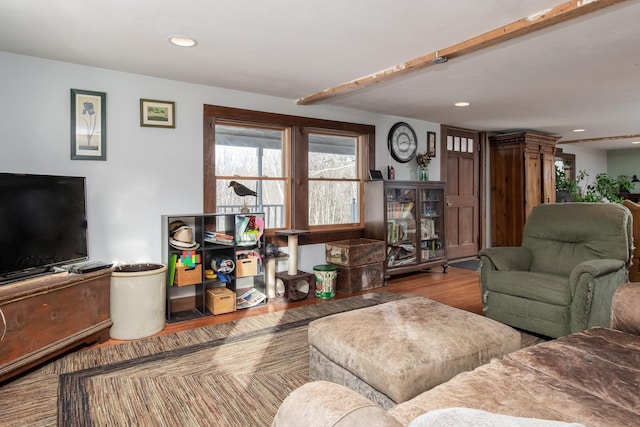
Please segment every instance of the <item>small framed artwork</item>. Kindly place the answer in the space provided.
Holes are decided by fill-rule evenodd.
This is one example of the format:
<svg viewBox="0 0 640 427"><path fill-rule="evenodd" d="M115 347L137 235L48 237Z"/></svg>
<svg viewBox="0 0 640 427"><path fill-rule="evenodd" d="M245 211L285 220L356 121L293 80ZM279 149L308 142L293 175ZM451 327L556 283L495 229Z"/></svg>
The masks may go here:
<svg viewBox="0 0 640 427"><path fill-rule="evenodd" d="M71 89L70 127L71 139L71 160L106 160L106 93L85 90Z"/></svg>
<svg viewBox="0 0 640 427"><path fill-rule="evenodd" d="M382 172L379 170L369 170L369 180L373 181L382 180L383 180Z"/></svg>
<svg viewBox="0 0 640 427"><path fill-rule="evenodd" d="M175 128L175 102L145 99L140 99L140 126L145 127L154 127Z"/></svg>
<svg viewBox="0 0 640 427"><path fill-rule="evenodd" d="M427 151L430 155L431 159L436 157L436 134L437 133L428 131L427 134Z"/></svg>

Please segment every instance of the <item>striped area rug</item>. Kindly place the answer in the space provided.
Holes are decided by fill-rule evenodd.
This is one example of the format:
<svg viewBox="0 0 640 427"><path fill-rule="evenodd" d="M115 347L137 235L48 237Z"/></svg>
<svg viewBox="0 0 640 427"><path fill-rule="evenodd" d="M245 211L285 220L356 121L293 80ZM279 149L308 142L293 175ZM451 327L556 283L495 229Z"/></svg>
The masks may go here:
<svg viewBox="0 0 640 427"><path fill-rule="evenodd" d="M75 352L47 364L2 386L0 403L1 425L6 426L236 426L269 426L281 402L291 391L308 381L308 362L307 323L319 317L396 300L402 298L386 291L362 296L320 302L316 304L158 337L147 338L114 346Z"/></svg>

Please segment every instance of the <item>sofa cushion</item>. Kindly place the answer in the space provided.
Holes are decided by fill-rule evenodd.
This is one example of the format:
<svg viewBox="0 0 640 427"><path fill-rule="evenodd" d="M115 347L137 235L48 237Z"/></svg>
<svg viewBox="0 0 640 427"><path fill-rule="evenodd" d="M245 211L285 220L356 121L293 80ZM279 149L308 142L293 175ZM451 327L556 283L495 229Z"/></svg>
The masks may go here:
<svg viewBox="0 0 640 427"><path fill-rule="evenodd" d="M640 337L615 330L597 327L584 331L575 333L565 337L519 351L505 357L510 360L535 369L539 373L558 380L571 387L617 405L640 416L640 400L638 396L640 383Z"/></svg>
<svg viewBox="0 0 640 427"><path fill-rule="evenodd" d="M487 278L486 289L490 291L543 302L560 306L568 306L571 301L568 276L560 276L552 274L535 272L511 271L503 271L491 270L487 272ZM518 282L518 286L513 285Z"/></svg>
<svg viewBox="0 0 640 427"><path fill-rule="evenodd" d="M449 381L419 395L413 399L391 408L388 413L406 425L425 412L448 407L467 407L519 417L531 417L581 423L591 426L615 426L640 425L640 413L636 407L639 403L637 395L639 378L637 372L640 367L640 337L604 328L594 328L514 352L473 371L460 374Z"/></svg>

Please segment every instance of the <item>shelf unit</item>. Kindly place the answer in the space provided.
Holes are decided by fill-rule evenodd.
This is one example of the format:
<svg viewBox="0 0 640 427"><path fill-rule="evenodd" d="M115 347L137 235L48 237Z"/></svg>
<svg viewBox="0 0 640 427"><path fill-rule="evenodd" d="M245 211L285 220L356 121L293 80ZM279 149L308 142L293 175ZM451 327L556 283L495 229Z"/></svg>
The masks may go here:
<svg viewBox="0 0 640 427"><path fill-rule="evenodd" d="M238 299L236 304L237 310L266 304L265 255L264 213L250 212L251 213L162 215L162 256L169 267L167 278L167 321L172 322L186 320L212 314L206 304L206 293L208 289L225 287L233 291L239 297L252 290L260 299L249 304ZM193 241L199 245L195 249L176 248L170 244L169 225L175 221L182 221L193 230ZM191 252L199 262L200 270L191 270L186 281L179 284L174 280L178 274L178 266L174 275L171 274L172 259L180 259L186 250ZM226 265L228 260L233 261L233 270L226 274L221 267L215 278L207 278L206 271L212 269L212 261L217 261L216 266ZM172 311L172 301L186 297L185 293L192 295L193 303ZM256 232L256 224L262 224L262 233ZM220 236L227 236L231 239L222 239L211 236L216 234Z"/></svg>
<svg viewBox="0 0 640 427"><path fill-rule="evenodd" d="M385 241L387 257L385 264L385 276L390 276L429 268L435 266L442 266L445 273L448 266L445 250L445 223L444 182L398 181L368 181L365 187L365 237Z"/></svg>

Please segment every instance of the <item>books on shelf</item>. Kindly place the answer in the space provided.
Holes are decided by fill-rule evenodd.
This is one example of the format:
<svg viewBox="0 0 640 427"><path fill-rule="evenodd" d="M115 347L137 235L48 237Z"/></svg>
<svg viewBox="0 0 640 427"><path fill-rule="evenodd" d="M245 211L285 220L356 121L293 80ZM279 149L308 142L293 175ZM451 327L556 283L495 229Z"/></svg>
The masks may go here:
<svg viewBox="0 0 640 427"><path fill-rule="evenodd" d="M266 299L266 295L253 287L240 295L236 297L236 308L239 309L251 307L255 306L261 303Z"/></svg>
<svg viewBox="0 0 640 427"><path fill-rule="evenodd" d="M228 245L234 245L234 237L223 233L214 232L216 231L204 230L204 241L210 243Z"/></svg>
<svg viewBox="0 0 640 427"><path fill-rule="evenodd" d="M392 219L413 218L413 210L414 204L411 200L406 202L391 202L387 203L387 219Z"/></svg>
<svg viewBox="0 0 640 427"><path fill-rule="evenodd" d="M438 238L438 234L436 233L435 226L435 221L431 219L426 219L422 218L421 221L421 239L433 239Z"/></svg>

